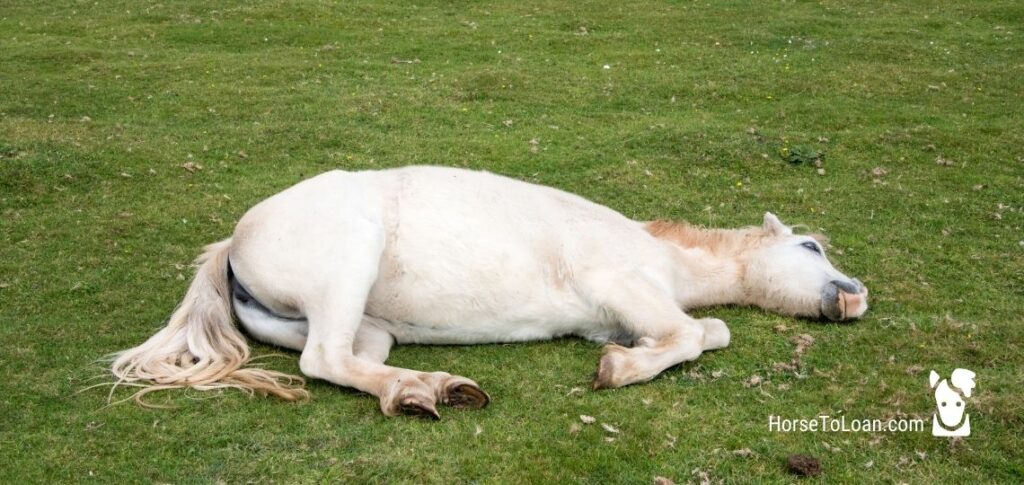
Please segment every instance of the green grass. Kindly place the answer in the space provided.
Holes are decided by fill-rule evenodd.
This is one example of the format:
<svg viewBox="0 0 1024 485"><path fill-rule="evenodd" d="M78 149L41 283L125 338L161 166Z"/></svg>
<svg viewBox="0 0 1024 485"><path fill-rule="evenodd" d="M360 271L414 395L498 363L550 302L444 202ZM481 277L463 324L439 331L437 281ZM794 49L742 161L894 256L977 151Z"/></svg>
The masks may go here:
<svg viewBox="0 0 1024 485"><path fill-rule="evenodd" d="M804 452L821 458L824 482L1019 482L1023 480L1024 286L1024 6L1013 0L985 2L416 2L33 2L0 1L0 431L0 480L7 482L136 482L524 481L649 482L659 475L677 480L788 481L785 456ZM742 307L698 311L725 319L733 331L733 346L668 371L651 383L608 392L570 392L587 387L601 349L579 340L469 347L397 347L393 365L467 375L491 392L492 405L483 411L444 410L441 422L382 417L375 398L319 382L311 382L312 401L292 404L234 393L171 392L156 398L178 408L153 411L126 404L108 407L102 389L76 393L105 372L94 359L141 342L160 327L188 286L189 263L203 244L229 236L234 221L252 204L310 175L334 168L363 169L429 163L479 168L572 191L638 219L675 218L720 227L756 224L764 210L831 235L836 265L872 288L872 310L854 326L797 321ZM768 415L810 419L822 413L860 418L931 415L928 369L947 375L956 366L978 372L977 396L969 401L974 434L956 445L925 433L769 433ZM804 332L817 340L804 357L806 378L770 370L793 355L792 336ZM824 176L811 164L786 163L787 149L824 152ZM582 413L621 429L614 442L595 424L570 433ZM297 357L269 359L271 367L297 373ZM768 379L757 389L742 385L754 373ZM259 356L276 350L255 344Z"/></svg>

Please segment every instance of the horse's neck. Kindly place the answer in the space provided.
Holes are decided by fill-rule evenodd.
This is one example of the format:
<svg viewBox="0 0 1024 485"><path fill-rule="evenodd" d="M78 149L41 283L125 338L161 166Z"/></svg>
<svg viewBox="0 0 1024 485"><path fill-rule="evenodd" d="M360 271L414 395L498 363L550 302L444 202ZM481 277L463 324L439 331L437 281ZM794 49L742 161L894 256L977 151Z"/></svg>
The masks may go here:
<svg viewBox="0 0 1024 485"><path fill-rule="evenodd" d="M744 292L742 286L742 265L731 257L715 254L702 248L685 248L672 245L671 249L675 260L676 299L683 309L688 309L719 305L744 303Z"/></svg>
<svg viewBox="0 0 1024 485"><path fill-rule="evenodd" d="M675 262L676 298L682 308L686 309L717 305L746 303L742 284L744 268L738 255L754 235L750 229L731 230L699 228L688 224L663 221L645 223L645 229L668 246L673 255Z"/></svg>

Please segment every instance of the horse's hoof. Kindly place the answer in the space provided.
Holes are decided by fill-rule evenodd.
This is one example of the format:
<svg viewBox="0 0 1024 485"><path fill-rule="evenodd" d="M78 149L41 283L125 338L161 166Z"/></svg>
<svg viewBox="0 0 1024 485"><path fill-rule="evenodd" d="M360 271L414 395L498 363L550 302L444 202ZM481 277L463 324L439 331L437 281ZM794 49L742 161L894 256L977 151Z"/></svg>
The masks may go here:
<svg viewBox="0 0 1024 485"><path fill-rule="evenodd" d="M434 420L439 420L440 416L433 403L427 401L419 397L411 396L402 399L399 405L400 414L410 416L428 418Z"/></svg>
<svg viewBox="0 0 1024 485"><path fill-rule="evenodd" d="M487 393L480 388L474 381L464 377L438 373L442 378L439 385L439 399L444 403L451 406L459 408L480 409L488 405L490 399Z"/></svg>
<svg viewBox="0 0 1024 485"><path fill-rule="evenodd" d="M436 399L431 389L417 379L408 379L404 380L398 379L380 397L381 410L387 416L391 417L404 415L438 419L441 417L436 408Z"/></svg>
<svg viewBox="0 0 1024 485"><path fill-rule="evenodd" d="M445 392L445 397L444 402L449 405L457 408L476 409L481 409L485 407L489 404L490 399L487 393L474 383L462 381L448 386Z"/></svg>
<svg viewBox="0 0 1024 485"><path fill-rule="evenodd" d="M609 389L621 387L613 381L617 365L616 361L626 348L616 344L608 344L604 348L592 386L593 390Z"/></svg>

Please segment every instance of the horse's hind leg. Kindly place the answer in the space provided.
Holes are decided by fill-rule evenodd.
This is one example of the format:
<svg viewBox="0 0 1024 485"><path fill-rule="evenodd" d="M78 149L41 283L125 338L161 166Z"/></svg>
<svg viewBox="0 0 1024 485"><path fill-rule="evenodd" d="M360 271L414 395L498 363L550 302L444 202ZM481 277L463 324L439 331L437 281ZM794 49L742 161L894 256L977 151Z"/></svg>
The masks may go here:
<svg viewBox="0 0 1024 485"><path fill-rule="evenodd" d="M366 320L360 319L361 323L356 331L346 324L352 317L344 314L354 312L355 308L347 308L342 297L331 299L340 303L310 313L310 334L300 360L300 366L304 374L329 381L338 385L355 388L378 397L382 412L389 417L404 414L439 418L436 406L438 402L459 407L482 408L490 402L487 394L472 380L442 372L424 372L383 365L393 341L391 335L376 327L368 327Z"/></svg>
<svg viewBox="0 0 1024 485"><path fill-rule="evenodd" d="M378 332L366 331L360 336L359 331L368 294L377 276L377 268L381 249L379 245L366 247L366 240L361 244L348 246L346 254L336 254L328 270L334 275L315 301L307 301L306 313L309 324L309 334L300 359L300 367L307 376L323 379L342 386L355 388L378 397L382 411L389 416L405 414L439 417L436 407L438 401L460 407L483 408L490 400L477 384L466 378L441 372L428 373L383 365L382 360L387 356L383 350L384 336Z"/></svg>
<svg viewBox="0 0 1024 485"><path fill-rule="evenodd" d="M726 347L730 339L729 330L721 319L694 319L679 309L671 295L647 281L640 275L619 280L613 287L600 291L596 298L607 308L619 316L627 330L636 337L636 344L630 348L610 343L604 349L593 385L595 389L619 387L652 379L666 369L683 361L695 360L704 351Z"/></svg>

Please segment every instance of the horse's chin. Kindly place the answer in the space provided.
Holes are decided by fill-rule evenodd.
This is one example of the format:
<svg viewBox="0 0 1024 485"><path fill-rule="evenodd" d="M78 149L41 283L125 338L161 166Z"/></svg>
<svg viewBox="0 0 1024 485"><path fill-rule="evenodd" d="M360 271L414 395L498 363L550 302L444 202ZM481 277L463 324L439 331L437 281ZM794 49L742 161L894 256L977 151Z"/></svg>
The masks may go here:
<svg viewBox="0 0 1024 485"><path fill-rule="evenodd" d="M868 289L859 281L854 279L849 281L833 280L824 286L821 293L821 317L833 321L844 321L855 320L865 313L867 309L867 301Z"/></svg>

